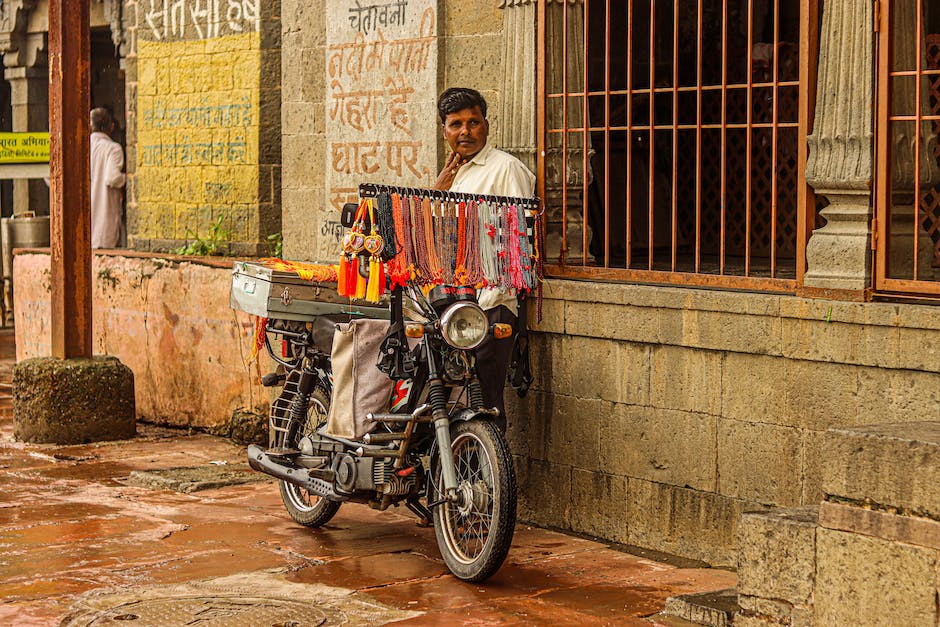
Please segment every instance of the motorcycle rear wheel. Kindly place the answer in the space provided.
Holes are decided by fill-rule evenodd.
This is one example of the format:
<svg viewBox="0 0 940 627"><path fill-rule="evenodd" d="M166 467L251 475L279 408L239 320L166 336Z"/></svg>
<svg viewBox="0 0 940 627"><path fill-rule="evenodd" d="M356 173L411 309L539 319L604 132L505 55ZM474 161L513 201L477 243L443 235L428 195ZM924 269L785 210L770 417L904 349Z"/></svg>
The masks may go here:
<svg viewBox="0 0 940 627"><path fill-rule="evenodd" d="M488 578L498 570L507 556L512 540L516 518L516 487L511 455L502 435L491 423L479 419L466 422L459 422L451 426L452 452L456 467L458 488L464 496L461 503L446 502L433 508L434 526L438 545L447 566L456 577L464 581L479 582ZM441 499L442 478L439 460L434 467L432 498Z"/></svg>
<svg viewBox="0 0 940 627"><path fill-rule="evenodd" d="M283 481L279 481L280 493L285 508L293 520L299 524L310 527L318 527L328 523L338 511L341 504L315 495L303 488ZM301 426L296 432L295 441L288 444L288 448L297 448L300 439L305 435L315 432L328 418L330 399L325 391L318 389L311 395L306 424Z"/></svg>

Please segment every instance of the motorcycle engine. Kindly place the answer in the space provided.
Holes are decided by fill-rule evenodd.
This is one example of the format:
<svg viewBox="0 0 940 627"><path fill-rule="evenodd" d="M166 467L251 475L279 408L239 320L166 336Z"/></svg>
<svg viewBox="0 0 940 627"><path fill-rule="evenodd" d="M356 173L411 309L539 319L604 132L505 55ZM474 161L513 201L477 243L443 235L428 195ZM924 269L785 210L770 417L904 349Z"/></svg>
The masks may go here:
<svg viewBox="0 0 940 627"><path fill-rule="evenodd" d="M338 493L351 494L356 490L356 482L358 474L357 459L348 454L341 454L334 458L333 468L335 475L335 487Z"/></svg>

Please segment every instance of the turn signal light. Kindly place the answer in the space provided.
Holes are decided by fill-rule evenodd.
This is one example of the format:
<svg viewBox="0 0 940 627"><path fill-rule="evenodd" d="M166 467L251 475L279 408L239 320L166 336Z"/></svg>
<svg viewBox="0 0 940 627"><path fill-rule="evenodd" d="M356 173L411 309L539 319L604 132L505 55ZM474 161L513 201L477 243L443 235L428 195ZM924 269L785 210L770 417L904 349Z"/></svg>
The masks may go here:
<svg viewBox="0 0 940 627"><path fill-rule="evenodd" d="M511 325L502 323L498 323L494 325L494 335L496 339L504 339L510 337L512 334L512 329Z"/></svg>
<svg viewBox="0 0 940 627"><path fill-rule="evenodd" d="M406 337L411 338L422 338L424 334L424 326L419 323L405 323L405 333Z"/></svg>

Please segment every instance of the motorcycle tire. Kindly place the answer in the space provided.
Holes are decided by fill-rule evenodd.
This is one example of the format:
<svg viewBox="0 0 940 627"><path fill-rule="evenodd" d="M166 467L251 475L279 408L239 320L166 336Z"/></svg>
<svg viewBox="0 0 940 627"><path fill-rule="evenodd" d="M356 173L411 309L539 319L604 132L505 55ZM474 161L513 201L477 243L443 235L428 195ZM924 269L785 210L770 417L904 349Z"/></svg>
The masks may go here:
<svg viewBox="0 0 940 627"><path fill-rule="evenodd" d="M469 582L480 582L490 577L500 568L508 553L512 540L516 519L516 496L517 488L510 452L501 433L493 424L482 420L465 421L451 425L452 448L457 474L458 488L464 495L461 504L446 502L433 507L433 521L438 545L448 569L459 579ZM439 459L434 465L430 500L440 499L442 482Z"/></svg>
<svg viewBox="0 0 940 627"><path fill-rule="evenodd" d="M279 481L280 492L281 498L286 510L294 521L301 525L309 527L318 527L328 523L339 510L341 503L313 495L303 488L283 481ZM296 448L300 439L306 434L314 432L326 421L329 411L330 400L328 395L323 389L317 389L311 396L308 411L307 424L301 426L296 432L296 442L289 443L289 448Z"/></svg>

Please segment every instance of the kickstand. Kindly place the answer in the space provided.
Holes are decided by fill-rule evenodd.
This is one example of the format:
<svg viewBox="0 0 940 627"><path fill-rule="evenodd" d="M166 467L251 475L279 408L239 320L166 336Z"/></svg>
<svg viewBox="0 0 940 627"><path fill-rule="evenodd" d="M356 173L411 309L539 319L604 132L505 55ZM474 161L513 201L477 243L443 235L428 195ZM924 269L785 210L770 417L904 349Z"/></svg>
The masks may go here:
<svg viewBox="0 0 940 627"><path fill-rule="evenodd" d="M406 505L418 518L417 525L420 527L429 527L432 525L431 521L432 515L429 509L425 507L417 500L406 500Z"/></svg>

